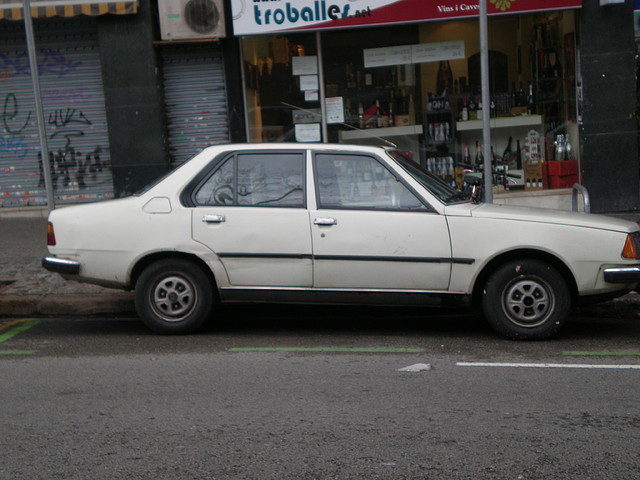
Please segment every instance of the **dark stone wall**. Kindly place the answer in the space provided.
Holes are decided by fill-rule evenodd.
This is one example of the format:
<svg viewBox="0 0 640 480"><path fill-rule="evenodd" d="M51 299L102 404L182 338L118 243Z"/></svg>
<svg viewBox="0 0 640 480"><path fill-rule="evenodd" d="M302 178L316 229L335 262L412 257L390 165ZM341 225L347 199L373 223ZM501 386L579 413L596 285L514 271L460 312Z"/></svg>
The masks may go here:
<svg viewBox="0 0 640 480"><path fill-rule="evenodd" d="M225 73L230 141L233 143L242 143L247 142L246 123L245 118L243 81L241 71L243 67L241 57L240 39L233 35L233 24L230 0L225 0L224 2L227 39L221 40L223 50Z"/></svg>
<svg viewBox="0 0 640 480"><path fill-rule="evenodd" d="M134 15L104 15L98 19L98 37L101 58L115 196L119 197L135 192L166 172L168 164L165 145L166 141L161 80L156 48L152 44L156 37L154 31L157 24L156 5L148 0L140 0L139 12Z"/></svg>
<svg viewBox="0 0 640 480"><path fill-rule="evenodd" d="M584 0L580 11L578 30L583 92L583 122L580 136L583 176L583 183L589 191L593 212L610 212L636 210L640 208L640 184L638 149L638 126L635 117L636 102L635 55L633 16L633 2L627 1L623 4L600 6L599 0Z"/></svg>
<svg viewBox="0 0 640 480"><path fill-rule="evenodd" d="M169 161L159 48L152 43L160 39L157 9L157 0L140 0L138 13L134 15L105 15L98 19L98 34L101 57L115 195L119 197L135 192L165 173L169 165ZM227 38L221 40L225 65L228 105L230 138L232 142L246 142L239 40L232 36L231 3L225 2Z"/></svg>

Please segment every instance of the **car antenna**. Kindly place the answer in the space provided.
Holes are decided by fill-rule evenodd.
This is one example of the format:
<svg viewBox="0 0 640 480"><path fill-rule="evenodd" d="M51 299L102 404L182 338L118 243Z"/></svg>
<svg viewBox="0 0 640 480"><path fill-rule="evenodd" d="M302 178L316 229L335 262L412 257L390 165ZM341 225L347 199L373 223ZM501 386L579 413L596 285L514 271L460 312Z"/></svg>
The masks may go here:
<svg viewBox="0 0 640 480"><path fill-rule="evenodd" d="M370 130L362 129L358 127L342 122L335 123L339 125L345 126L354 130L362 131L371 136L383 142L392 147L397 149L399 147L392 142L388 140L378 136L370 132ZM303 111L303 112L312 114L317 116L317 112L316 112L303 108L281 101L282 105L286 106Z"/></svg>

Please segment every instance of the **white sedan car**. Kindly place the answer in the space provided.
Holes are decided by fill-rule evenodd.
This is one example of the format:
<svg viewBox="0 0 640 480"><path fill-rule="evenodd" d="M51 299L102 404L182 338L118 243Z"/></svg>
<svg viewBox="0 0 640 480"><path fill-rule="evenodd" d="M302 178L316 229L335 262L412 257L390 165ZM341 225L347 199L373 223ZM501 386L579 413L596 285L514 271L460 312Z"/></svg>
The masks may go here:
<svg viewBox="0 0 640 480"><path fill-rule="evenodd" d="M612 298L636 288L640 280L640 232L637 224L604 216L473 203L392 148L318 144L246 144L209 147L137 196L55 210L50 213L48 239L50 255L43 260L43 266L72 280L134 291L137 311L145 324L158 333L189 333L215 314L216 305L222 302L259 302L384 305L431 305L479 307L497 332L512 339L543 339L558 333L573 304Z"/></svg>

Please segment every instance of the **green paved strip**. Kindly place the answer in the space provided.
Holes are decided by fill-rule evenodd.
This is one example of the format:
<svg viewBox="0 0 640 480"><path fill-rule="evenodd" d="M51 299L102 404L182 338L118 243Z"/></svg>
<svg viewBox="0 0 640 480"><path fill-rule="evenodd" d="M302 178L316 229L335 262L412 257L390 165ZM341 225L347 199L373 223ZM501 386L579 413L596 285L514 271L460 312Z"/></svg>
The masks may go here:
<svg viewBox="0 0 640 480"><path fill-rule="evenodd" d="M371 348L367 347L235 347L227 349L230 352L311 352L332 353L336 352L353 353L422 353L424 350L417 348L398 348L376 347Z"/></svg>
<svg viewBox="0 0 640 480"><path fill-rule="evenodd" d="M621 351L617 352L613 351L564 351L562 355L571 356L640 356L640 351Z"/></svg>
<svg viewBox="0 0 640 480"><path fill-rule="evenodd" d="M6 332L0 336L0 343L6 342L8 340L12 338L18 334L23 332L31 328L40 322L36 320L26 322Z"/></svg>
<svg viewBox="0 0 640 480"><path fill-rule="evenodd" d="M32 355L38 352L35 350L0 350L0 356L25 355Z"/></svg>

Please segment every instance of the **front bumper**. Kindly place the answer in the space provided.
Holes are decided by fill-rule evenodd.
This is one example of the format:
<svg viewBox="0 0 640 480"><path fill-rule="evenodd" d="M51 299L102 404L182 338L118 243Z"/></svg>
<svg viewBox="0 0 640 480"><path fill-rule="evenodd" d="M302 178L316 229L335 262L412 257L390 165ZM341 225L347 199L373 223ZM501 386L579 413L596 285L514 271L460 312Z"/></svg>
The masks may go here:
<svg viewBox="0 0 640 480"><path fill-rule="evenodd" d="M46 270L62 274L68 274L75 275L79 274L80 270L80 263L75 261L63 259L55 257L45 257L42 261L42 265Z"/></svg>
<svg viewBox="0 0 640 480"><path fill-rule="evenodd" d="M604 280L609 283L629 283L640 282L640 266L631 266L627 267L612 267L604 269Z"/></svg>

